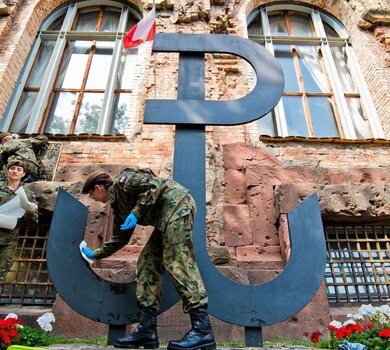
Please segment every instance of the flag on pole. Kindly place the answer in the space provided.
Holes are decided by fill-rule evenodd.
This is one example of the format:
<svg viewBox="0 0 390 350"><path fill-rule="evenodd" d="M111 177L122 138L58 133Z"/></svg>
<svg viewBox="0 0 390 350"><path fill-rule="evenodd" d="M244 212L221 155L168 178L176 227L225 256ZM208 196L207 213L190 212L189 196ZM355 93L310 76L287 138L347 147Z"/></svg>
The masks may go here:
<svg viewBox="0 0 390 350"><path fill-rule="evenodd" d="M151 11L140 21L130 29L128 33L124 37L124 48L133 48L138 46L144 42L153 40L156 29L155 16L156 18L155 5L155 1L153 0L153 6Z"/></svg>

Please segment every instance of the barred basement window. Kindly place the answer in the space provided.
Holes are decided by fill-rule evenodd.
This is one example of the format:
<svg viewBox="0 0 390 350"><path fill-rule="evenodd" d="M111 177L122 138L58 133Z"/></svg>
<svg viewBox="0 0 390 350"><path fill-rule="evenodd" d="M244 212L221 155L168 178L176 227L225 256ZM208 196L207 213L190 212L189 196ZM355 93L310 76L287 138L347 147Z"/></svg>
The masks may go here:
<svg viewBox="0 0 390 350"><path fill-rule="evenodd" d="M47 267L46 250L50 223L45 222L40 216L40 222L39 226L33 225L22 224L19 233L18 247L15 255L14 262L6 277L5 282L0 283L0 300L1 304L36 305L52 305L56 296L56 291L50 279Z"/></svg>
<svg viewBox="0 0 390 350"><path fill-rule="evenodd" d="M385 136L372 100L350 43L347 31L339 21L323 12L311 7L285 3L261 7L252 12L248 18L248 38L263 46L275 57L282 67L285 78L285 86L282 98L274 110L257 122L259 133L274 136L335 137L351 139L384 138Z"/></svg>
<svg viewBox="0 0 390 350"><path fill-rule="evenodd" d="M389 275L390 267L390 225L339 225L325 224L326 237L328 257L325 274L325 280L327 291L328 299L330 303L342 303L344 302L353 303L357 302L362 303L382 302L387 303L390 301L390 279Z"/></svg>

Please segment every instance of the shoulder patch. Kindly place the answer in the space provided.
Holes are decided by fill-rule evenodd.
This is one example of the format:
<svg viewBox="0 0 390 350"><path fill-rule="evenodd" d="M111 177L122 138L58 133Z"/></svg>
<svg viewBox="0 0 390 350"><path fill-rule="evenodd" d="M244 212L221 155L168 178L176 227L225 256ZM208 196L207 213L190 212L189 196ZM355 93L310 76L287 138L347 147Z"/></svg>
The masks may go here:
<svg viewBox="0 0 390 350"><path fill-rule="evenodd" d="M127 179L127 175L126 177L125 175L121 177L119 181L119 185L123 188L125 183Z"/></svg>

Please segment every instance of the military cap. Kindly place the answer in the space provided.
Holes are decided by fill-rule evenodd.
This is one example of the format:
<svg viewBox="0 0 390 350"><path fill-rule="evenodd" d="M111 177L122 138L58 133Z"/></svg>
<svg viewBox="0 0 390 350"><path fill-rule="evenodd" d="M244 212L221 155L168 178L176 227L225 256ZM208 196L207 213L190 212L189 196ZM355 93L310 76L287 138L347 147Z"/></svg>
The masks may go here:
<svg viewBox="0 0 390 350"><path fill-rule="evenodd" d="M13 134L9 132L1 132L0 135L0 141L1 143L2 139L8 136L10 136Z"/></svg>
<svg viewBox="0 0 390 350"><path fill-rule="evenodd" d="M19 166L23 168L25 172L26 170L26 163L24 161L18 160L10 160L7 165L7 169L8 169L13 166Z"/></svg>
<svg viewBox="0 0 390 350"><path fill-rule="evenodd" d="M94 184L94 180L100 176L107 174L103 171L98 171L95 171L90 174L85 181L84 186L83 184L82 192L83 194L87 194L91 189Z"/></svg>

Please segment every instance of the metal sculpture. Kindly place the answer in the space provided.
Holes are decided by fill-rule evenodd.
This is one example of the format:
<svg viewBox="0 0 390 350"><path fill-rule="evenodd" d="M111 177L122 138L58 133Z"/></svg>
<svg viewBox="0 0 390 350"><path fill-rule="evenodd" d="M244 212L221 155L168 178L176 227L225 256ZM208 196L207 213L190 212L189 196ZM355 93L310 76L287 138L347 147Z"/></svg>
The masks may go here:
<svg viewBox="0 0 390 350"><path fill-rule="evenodd" d="M58 194L49 234L47 250L47 260L50 276L57 291L68 305L80 314L92 320L110 325L108 343L112 344L116 338L125 334L126 324L138 322L138 307L136 303L136 282L128 283L114 283L103 279L94 273L88 264L81 256L79 246L84 237L88 214L88 208L64 190L60 188ZM169 278L164 274L164 290L161 302L161 313L179 301L179 297Z"/></svg>
<svg viewBox="0 0 390 350"><path fill-rule="evenodd" d="M290 259L284 271L272 281L259 285L243 285L232 281L220 274L208 257L205 239L205 125L229 125L240 124L257 119L269 112L279 100L283 89L283 76L281 68L272 55L258 45L246 39L222 35L198 35L156 34L152 51L161 52L180 52L178 94L177 100L146 100L145 123L176 124L174 164L174 179L190 189L196 201L198 208L194 229L194 243L197 261L209 296L209 310L212 315L227 322L244 326L246 346L255 346L262 343L262 327L280 322L293 316L307 305L316 293L322 280L326 261L325 241L318 202L314 194L288 214L288 218L292 248ZM49 271L58 292L74 310L93 320L110 324L109 341L123 333L125 324L136 321L137 310L135 294L135 284L117 284L102 280L91 271L79 254L78 245L83 238L86 223L87 209L71 196L60 190L50 231L47 251ZM251 93L240 99L232 101L204 101L204 56L205 52L234 54L248 61L254 69L257 83ZM178 301L177 294L167 278L164 283L162 312Z"/></svg>

